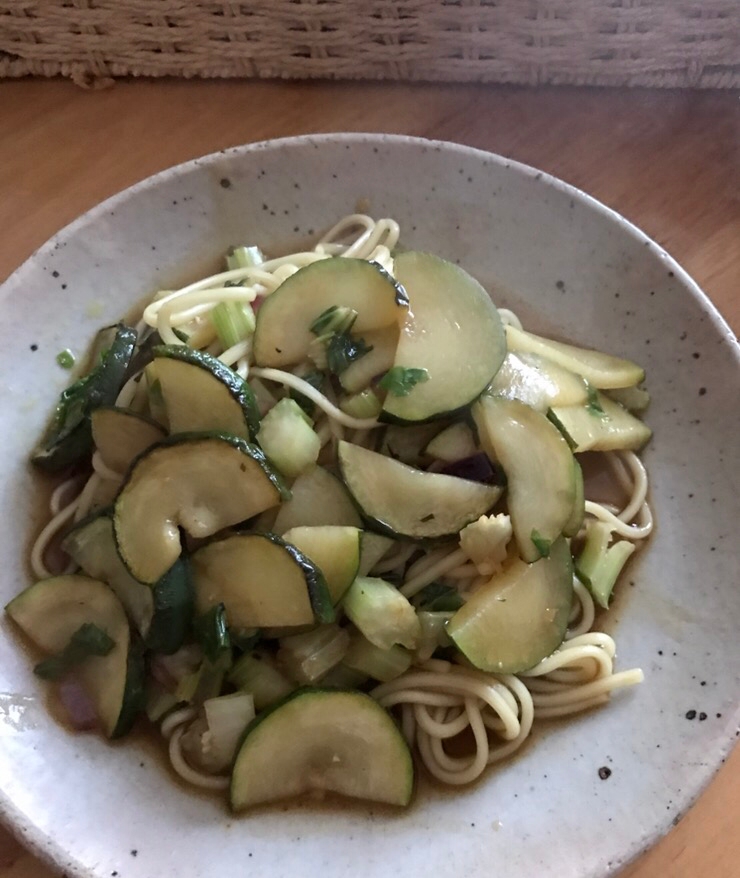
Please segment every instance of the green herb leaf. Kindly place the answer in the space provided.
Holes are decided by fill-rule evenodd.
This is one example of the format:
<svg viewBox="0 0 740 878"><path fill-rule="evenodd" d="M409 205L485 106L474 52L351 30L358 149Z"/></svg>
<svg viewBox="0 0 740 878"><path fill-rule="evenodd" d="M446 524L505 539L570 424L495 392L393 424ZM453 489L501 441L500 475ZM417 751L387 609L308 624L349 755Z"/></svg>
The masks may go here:
<svg viewBox="0 0 740 878"><path fill-rule="evenodd" d="M541 558L546 558L550 556L551 541L541 536L536 529L532 529L530 537Z"/></svg>
<svg viewBox="0 0 740 878"><path fill-rule="evenodd" d="M68 349L64 349L57 354L56 361L59 366L65 369L72 369L75 363L75 358L72 352Z"/></svg>
<svg viewBox="0 0 740 878"><path fill-rule="evenodd" d="M416 385L425 382L429 380L429 375L427 370L423 368L408 368L400 366L393 366L382 378L379 383L379 387L385 390L392 395L397 396L407 396Z"/></svg>
<svg viewBox="0 0 740 878"><path fill-rule="evenodd" d="M93 623L84 623L75 631L66 647L62 651L47 658L34 667L34 672L43 679L55 681L61 679L75 667L90 657L108 655L115 645L114 640L103 630Z"/></svg>
<svg viewBox="0 0 740 878"><path fill-rule="evenodd" d="M330 372L339 376L353 362L370 351L372 347L367 345L362 338L354 339L346 332L332 334L327 345L327 366Z"/></svg>
<svg viewBox="0 0 740 878"><path fill-rule="evenodd" d="M596 417L607 417L600 402L598 392L589 382L587 386L588 399L586 407L590 414Z"/></svg>
<svg viewBox="0 0 740 878"><path fill-rule="evenodd" d="M194 621L194 631L196 638L202 647L205 655L210 662L216 663L222 655L231 650L231 640L226 622L224 603L218 603Z"/></svg>

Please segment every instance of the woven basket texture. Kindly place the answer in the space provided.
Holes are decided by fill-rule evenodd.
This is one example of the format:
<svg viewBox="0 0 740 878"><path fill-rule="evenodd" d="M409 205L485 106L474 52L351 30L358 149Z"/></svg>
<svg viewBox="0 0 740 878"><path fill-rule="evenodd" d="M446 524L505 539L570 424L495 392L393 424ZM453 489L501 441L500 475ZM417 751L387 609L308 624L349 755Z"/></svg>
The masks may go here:
<svg viewBox="0 0 740 878"><path fill-rule="evenodd" d="M255 0L245 3L167 0L0 0L0 77L65 75L84 85L103 84L119 76L348 78L558 84L726 88L740 85L740 0L394 0Z"/></svg>

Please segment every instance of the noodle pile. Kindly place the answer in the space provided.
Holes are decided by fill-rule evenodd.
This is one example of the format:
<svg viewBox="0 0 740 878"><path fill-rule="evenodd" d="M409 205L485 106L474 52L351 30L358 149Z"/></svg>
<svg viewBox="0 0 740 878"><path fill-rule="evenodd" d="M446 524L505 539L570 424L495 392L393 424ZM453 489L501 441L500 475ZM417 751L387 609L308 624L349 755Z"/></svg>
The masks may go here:
<svg viewBox="0 0 740 878"><path fill-rule="evenodd" d="M614 690L641 682L642 670L614 671L616 644L611 636L594 630L595 604L586 586L574 578L574 599L566 639L555 653L520 675L485 673L462 664L433 658L418 663L400 676L370 691L380 705L398 714L403 732L430 774L443 784L460 785L477 780L489 764L508 758L526 741L535 721L571 715L605 703ZM298 391L322 410L315 427L323 445L334 449L341 438L365 446L380 422L350 416L338 408L330 390L323 394L293 372L254 366L251 362L251 339L223 351L207 315L219 301L251 303L274 292L284 280L306 265L334 256L373 260L393 274L392 252L400 236L397 222L357 214L344 217L311 249L267 261L255 266L226 271L159 295L145 308L138 330L156 328L164 344L183 344L177 330L188 333L188 344L212 354L244 378ZM30 555L33 572L39 579L52 576L45 559L50 545L62 530L112 500L124 477L105 466L96 451L92 459L92 472L86 479L75 476L57 486L50 499L50 519L37 538ZM486 581L460 548L432 548L409 564L420 545L401 540L370 574L395 578L408 599L434 581L454 586L464 598ZM614 480L626 498L621 508L586 500L586 517L604 522L614 534L638 545L650 535L654 521L647 502L648 480L644 467L634 452L606 452L604 456ZM190 706L169 714L160 725L174 770L188 783L211 789L224 789L229 779L195 770L184 757L181 739L197 712ZM141 411L145 404L146 389L140 375L131 378L121 390L115 405ZM462 734L472 741L472 753L452 756L448 743ZM520 327L516 314L500 308L502 321Z"/></svg>

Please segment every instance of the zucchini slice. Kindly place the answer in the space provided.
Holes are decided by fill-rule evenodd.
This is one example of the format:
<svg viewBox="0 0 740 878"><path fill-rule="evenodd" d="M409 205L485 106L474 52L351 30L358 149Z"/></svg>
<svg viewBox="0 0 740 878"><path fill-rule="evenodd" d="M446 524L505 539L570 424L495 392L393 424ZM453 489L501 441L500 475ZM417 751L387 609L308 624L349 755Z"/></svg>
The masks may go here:
<svg viewBox="0 0 740 878"><path fill-rule="evenodd" d="M93 702L104 733L110 738L121 736L129 730L136 716L143 706L143 659L138 649L130 644L129 625L122 604L104 582L77 575L64 575L43 580L25 590L7 605L6 612L36 646L48 654L62 652L78 629L86 623L96 624L115 642L108 655L89 657L75 669L75 674Z"/></svg>
<svg viewBox="0 0 740 878"><path fill-rule="evenodd" d="M61 546L88 576L106 582L120 600L130 618L150 649L166 654L171 654L181 647L191 627L194 601L188 563L182 557L152 586L143 584L131 576L116 549L112 519L106 514L100 514L82 522L68 533Z"/></svg>
<svg viewBox="0 0 740 878"><path fill-rule="evenodd" d="M333 603L322 571L296 548L273 534L236 534L206 545L191 555L197 608L202 614L218 603L224 603L229 626L238 628L291 627L334 621Z"/></svg>
<svg viewBox="0 0 740 878"><path fill-rule="evenodd" d="M367 449L343 441L339 443L338 457L343 479L364 517L389 534L421 539L454 536L466 525L491 509L501 496L502 487L482 484L447 475L422 471Z"/></svg>
<svg viewBox="0 0 740 878"><path fill-rule="evenodd" d="M236 811L264 803L319 792L331 792L343 796L406 806L411 799L414 779L413 763L408 745L390 715L369 696L361 692L306 688L298 690L270 710L255 719L248 727L233 768L230 791L231 807Z"/></svg>
<svg viewBox="0 0 740 878"><path fill-rule="evenodd" d="M398 323L408 307L408 299L404 290L379 264L358 259L338 257L315 262L301 269L282 283L279 288L265 299L258 311L254 339L254 360L261 366L278 367L297 363L306 358L311 343L315 337L309 329L316 318L333 306L346 307L357 311L357 317L352 329L353 333L358 334Z"/></svg>
<svg viewBox="0 0 740 878"><path fill-rule="evenodd" d="M141 415L128 410L114 407L102 407L95 410L91 416L93 441L105 464L115 472L123 474L127 471L132 461L153 444L165 438L166 432L159 424Z"/></svg>
<svg viewBox="0 0 740 878"><path fill-rule="evenodd" d="M580 531L585 519L585 488L583 472L579 463L574 457L575 493L575 499L572 513L570 518L563 529L563 535L569 537L575 537Z"/></svg>
<svg viewBox="0 0 740 878"><path fill-rule="evenodd" d="M316 466L300 475L291 486L291 499L281 505L271 530L280 536L290 529L300 526L345 526L361 528L362 522L345 487L340 480L326 469Z"/></svg>
<svg viewBox="0 0 740 878"><path fill-rule="evenodd" d="M631 387L644 380L645 372L640 366L631 361L593 350L578 347L544 338L508 325L506 329L506 340L509 350L538 354L574 373L580 375L597 389L613 389Z"/></svg>
<svg viewBox="0 0 740 878"><path fill-rule="evenodd" d="M573 587L573 567L569 548L565 540L561 538L552 544L549 556L529 565L518 558L478 590L447 624L446 632L458 648L474 666L486 672L516 674L531 668L558 648L564 639L571 607Z"/></svg>
<svg viewBox="0 0 740 878"><path fill-rule="evenodd" d="M289 494L278 476L270 467L260 449L232 435L212 433L174 435L152 447L135 461L115 501L113 521L117 548L130 573L141 582L154 584L174 563L181 553L180 526L193 537L203 538L247 519L277 504Z"/></svg>
<svg viewBox="0 0 740 878"><path fill-rule="evenodd" d="M509 399L516 399L544 413L552 405L582 405L588 401L588 385L582 377L539 354L521 351L517 353L510 350L492 383L491 392Z"/></svg>
<svg viewBox="0 0 740 878"><path fill-rule="evenodd" d="M575 406L553 407L553 412L576 444L575 452L618 450L638 450L651 438L652 430L618 403L597 392L596 399L596 406Z"/></svg>
<svg viewBox="0 0 740 878"><path fill-rule="evenodd" d="M215 357L184 345L157 346L153 350L154 360L147 368L148 379L159 383L171 434L195 431L215 431L228 433L247 439L254 439L259 428L259 411L251 388L242 378Z"/></svg>
<svg viewBox="0 0 740 878"><path fill-rule="evenodd" d="M325 579L332 601L336 605L342 598L358 573L363 532L356 527L336 526L324 526L312 527L302 526L291 529L283 534L283 540L293 545L319 568Z"/></svg>
<svg viewBox="0 0 740 878"><path fill-rule="evenodd" d="M394 362L394 367L425 369L429 379L415 386L405 395L387 394L381 418L390 421L413 422L429 420L452 414L471 404L489 384L500 367L506 353L506 339L498 311L482 286L458 266L427 253L404 252L395 259L395 274L409 294L410 307L404 319Z"/></svg>
<svg viewBox="0 0 740 878"><path fill-rule="evenodd" d="M125 378L137 339L137 331L121 324L104 333L104 340L99 349L93 352L92 362L98 363L87 375L79 379L63 391L60 396L54 417L44 437L32 456L32 462L47 471L56 472L82 459L90 453L92 448L92 436L90 415L97 407L113 405Z"/></svg>
<svg viewBox="0 0 740 878"><path fill-rule="evenodd" d="M534 561L547 551L548 545L558 538L572 518L576 496L575 459L565 439L557 428L543 415L521 402L497 397L484 397L474 405L472 412L483 449L489 457L500 462L507 477L509 511L520 554L525 561Z"/></svg>
<svg viewBox="0 0 740 878"><path fill-rule="evenodd" d="M105 581L122 604L127 614L141 635L145 637L150 627L154 611L153 591L151 587L143 584L132 577L117 552L113 531L113 523L111 518L104 513L85 520L69 531L62 543L62 548L89 577Z"/></svg>

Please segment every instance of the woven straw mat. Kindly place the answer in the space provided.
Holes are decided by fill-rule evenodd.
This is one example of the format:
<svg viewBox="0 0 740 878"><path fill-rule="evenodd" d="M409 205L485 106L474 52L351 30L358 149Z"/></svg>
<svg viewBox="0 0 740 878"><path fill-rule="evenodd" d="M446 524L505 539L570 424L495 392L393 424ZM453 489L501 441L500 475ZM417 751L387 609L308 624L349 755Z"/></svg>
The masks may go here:
<svg viewBox="0 0 740 878"><path fill-rule="evenodd" d="M202 2L195 0L0 0L0 77L65 75L84 85L101 85L119 76L354 78L683 87L731 87L740 85L740 0L395 0L254 0L248 3Z"/></svg>

